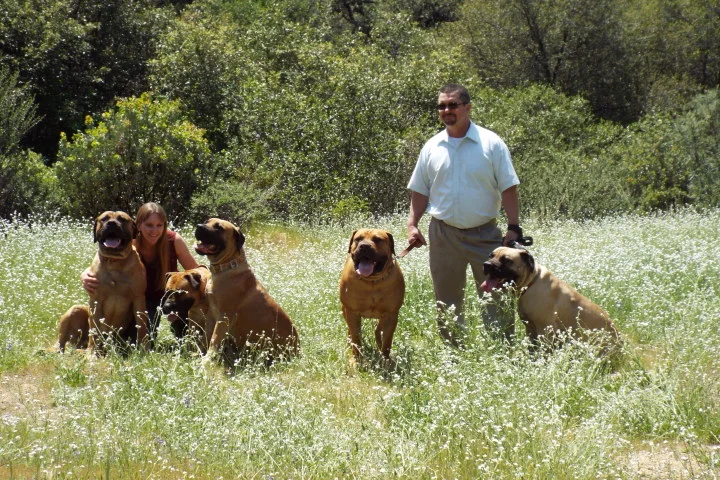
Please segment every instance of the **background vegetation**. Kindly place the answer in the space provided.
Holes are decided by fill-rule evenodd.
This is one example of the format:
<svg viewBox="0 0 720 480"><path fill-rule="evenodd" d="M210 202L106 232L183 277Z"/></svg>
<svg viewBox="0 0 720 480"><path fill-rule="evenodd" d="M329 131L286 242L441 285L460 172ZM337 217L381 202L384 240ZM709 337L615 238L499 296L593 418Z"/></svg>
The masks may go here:
<svg viewBox="0 0 720 480"><path fill-rule="evenodd" d="M77 277L95 252L90 223L64 219L0 221L0 255L4 263L0 279L0 477L49 479L386 478L598 479L716 479L720 474L720 258L717 254L720 210L703 213L686 212L654 215L624 215L583 222L528 223L538 245L532 248L535 259L608 309L626 340L626 353L609 369L587 345L571 345L543 359L531 358L520 338L506 348L484 329L480 316L485 305L468 286L468 350L458 351L444 346L437 332L426 248L415 250L401 261L408 289L393 347L398 369L387 373L374 362L371 348L367 369L353 370L336 289L352 227L295 225L247 230L247 254L254 271L296 323L301 339L302 357L267 369L250 365L231 373L177 348L163 319L158 350L153 353L93 358L78 350L61 355L54 348L57 317L71 305L88 301ZM404 215L375 220L398 236L404 233ZM372 342L374 322L365 321L362 329L366 344Z"/></svg>
<svg viewBox="0 0 720 480"><path fill-rule="evenodd" d="M119 0L115 2L56 0L2 0L0 16L0 216L58 213L83 218L95 216L99 207L133 210L146 199L162 202L176 221L194 221L214 211L239 222L261 219L326 221L366 213L382 215L407 208L406 182L422 142L440 127L433 106L439 86L451 80L467 84L474 96L474 120L497 131L508 142L523 184L521 193L526 216L585 218L613 212L652 211L679 205L717 206L720 139L720 13L714 0L553 0L548 2L477 0L200 0ZM108 179L133 188L107 188Z"/></svg>

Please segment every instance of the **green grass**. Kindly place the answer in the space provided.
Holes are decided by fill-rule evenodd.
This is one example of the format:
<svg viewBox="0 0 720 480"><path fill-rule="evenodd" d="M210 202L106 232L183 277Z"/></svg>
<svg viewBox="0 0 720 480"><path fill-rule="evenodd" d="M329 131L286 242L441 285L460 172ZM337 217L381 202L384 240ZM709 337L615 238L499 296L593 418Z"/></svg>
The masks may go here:
<svg viewBox="0 0 720 480"><path fill-rule="evenodd" d="M294 320L301 335L302 357L270 368L247 366L231 374L194 356L174 350L166 324L162 328L158 352L90 359L83 351L61 355L53 350L57 319L70 305L87 301L78 277L95 253L90 226L65 220L0 223L0 432L0 478L160 479L273 478L518 478L531 479L660 478L717 478L720 474L720 299L719 211L617 217L585 223L525 224L526 231L535 238L534 258L608 310L627 339L627 353L610 369L585 345L572 345L542 359L531 358L522 340L506 347L485 331L479 318L483 305L468 286L468 349L460 352L443 346L436 329L426 249L415 250L401 261L408 289L394 344L397 370L389 373L378 368L352 369L336 287L353 228L376 225L394 232L397 243L404 244L404 218L395 217L348 226L266 226L246 232L249 261L258 277ZM371 343L373 321L364 321L364 338Z"/></svg>

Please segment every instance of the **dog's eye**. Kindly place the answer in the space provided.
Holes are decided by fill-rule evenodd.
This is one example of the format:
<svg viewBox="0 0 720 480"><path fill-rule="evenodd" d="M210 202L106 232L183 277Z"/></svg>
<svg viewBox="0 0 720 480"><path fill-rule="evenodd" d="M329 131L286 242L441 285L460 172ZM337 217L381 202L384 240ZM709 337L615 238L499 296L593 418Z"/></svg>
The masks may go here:
<svg viewBox="0 0 720 480"><path fill-rule="evenodd" d="M384 240L380 237L376 236L374 236L372 240L373 240L374 243L380 243Z"/></svg>

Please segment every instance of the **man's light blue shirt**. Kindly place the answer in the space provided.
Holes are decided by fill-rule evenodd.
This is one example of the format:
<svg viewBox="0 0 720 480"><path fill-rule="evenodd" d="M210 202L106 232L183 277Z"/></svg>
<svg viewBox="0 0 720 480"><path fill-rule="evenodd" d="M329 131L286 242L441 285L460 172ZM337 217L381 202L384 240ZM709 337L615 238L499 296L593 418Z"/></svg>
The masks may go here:
<svg viewBox="0 0 720 480"><path fill-rule="evenodd" d="M429 197L428 213L433 217L457 228L463 229L477 227L498 217L501 206L501 193L507 189L520 183L513 166L508 148L498 135L471 122L466 136L458 141L449 137L446 129L433 136L424 146L420 153L413 173L408 184L409 189Z"/></svg>

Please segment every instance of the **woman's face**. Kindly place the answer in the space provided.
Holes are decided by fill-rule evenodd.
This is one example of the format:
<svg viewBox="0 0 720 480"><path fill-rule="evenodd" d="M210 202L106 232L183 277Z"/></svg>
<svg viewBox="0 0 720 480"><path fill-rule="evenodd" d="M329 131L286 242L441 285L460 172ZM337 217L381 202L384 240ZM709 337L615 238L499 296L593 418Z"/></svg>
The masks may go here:
<svg viewBox="0 0 720 480"><path fill-rule="evenodd" d="M142 222L138 227L142 241L143 241L151 245L156 245L166 227L161 217L157 213L153 213Z"/></svg>

